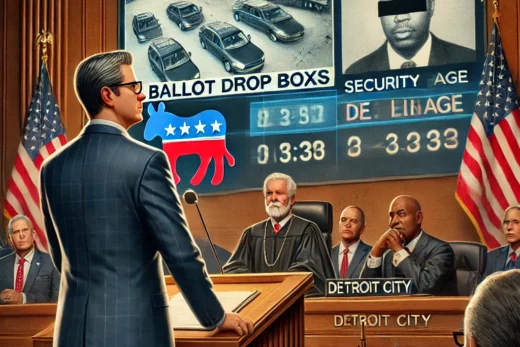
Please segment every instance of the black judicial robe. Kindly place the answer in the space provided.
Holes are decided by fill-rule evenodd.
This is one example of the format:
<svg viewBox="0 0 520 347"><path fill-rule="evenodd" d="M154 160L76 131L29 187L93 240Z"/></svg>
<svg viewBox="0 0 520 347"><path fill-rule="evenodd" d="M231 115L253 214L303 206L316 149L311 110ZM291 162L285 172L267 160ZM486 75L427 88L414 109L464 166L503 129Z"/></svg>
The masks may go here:
<svg viewBox="0 0 520 347"><path fill-rule="evenodd" d="M309 220L293 215L292 219L287 222L277 235L274 235L273 227L269 218L246 229L243 233L239 242L230 259L223 267L224 273L262 273L285 272L312 272L314 276L314 287L308 294L325 295L325 279L335 277L333 267L325 242L317 225Z"/></svg>

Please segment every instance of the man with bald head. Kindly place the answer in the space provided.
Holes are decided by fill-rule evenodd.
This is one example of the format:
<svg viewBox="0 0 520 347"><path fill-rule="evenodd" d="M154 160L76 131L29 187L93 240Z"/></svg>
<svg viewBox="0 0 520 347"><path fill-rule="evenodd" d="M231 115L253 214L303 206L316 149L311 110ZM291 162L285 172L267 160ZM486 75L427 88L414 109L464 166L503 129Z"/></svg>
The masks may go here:
<svg viewBox="0 0 520 347"><path fill-rule="evenodd" d="M364 243L360 238L365 229L365 215L362 209L357 206L352 205L347 207L342 211L339 222L339 231L341 235L341 242L332 248L331 257L337 278L359 278L362 269L367 257L371 251L372 247Z"/></svg>
<svg viewBox="0 0 520 347"><path fill-rule="evenodd" d="M421 207L418 201L410 196L403 195L397 197L391 202L389 212L389 228L380 238L374 246L361 273L361 278L387 278L400 277L412 279L414 284L413 293L440 295L457 295L456 286L456 271L454 267L454 253L449 244L430 235L423 231L421 226L423 218Z"/></svg>

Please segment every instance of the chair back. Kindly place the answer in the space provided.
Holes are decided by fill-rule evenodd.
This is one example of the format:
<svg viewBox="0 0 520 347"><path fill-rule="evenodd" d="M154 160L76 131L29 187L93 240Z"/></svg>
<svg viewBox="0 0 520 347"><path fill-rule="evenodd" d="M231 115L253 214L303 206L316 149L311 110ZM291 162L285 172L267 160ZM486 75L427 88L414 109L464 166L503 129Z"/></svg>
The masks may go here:
<svg viewBox="0 0 520 347"><path fill-rule="evenodd" d="M292 213L298 216L313 222L319 227L326 243L330 255L332 245L333 216L333 208L331 203L322 201L296 201L292 208Z"/></svg>
<svg viewBox="0 0 520 347"><path fill-rule="evenodd" d="M459 296L468 296L472 295L481 279L485 270L487 257L487 248L483 244L475 242L454 241L449 243L454 252L455 258L455 268L457 272L457 290Z"/></svg>

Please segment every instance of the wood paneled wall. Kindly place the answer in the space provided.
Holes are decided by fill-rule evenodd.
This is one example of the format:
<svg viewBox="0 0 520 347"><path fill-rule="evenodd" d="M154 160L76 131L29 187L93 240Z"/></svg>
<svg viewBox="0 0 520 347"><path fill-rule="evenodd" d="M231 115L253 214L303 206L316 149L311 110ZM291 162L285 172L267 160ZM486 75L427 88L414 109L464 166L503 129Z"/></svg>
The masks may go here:
<svg viewBox="0 0 520 347"><path fill-rule="evenodd" d="M39 54L33 45L39 29L45 29L55 34L55 45L50 48L49 69L68 138L72 139L79 133L86 119L74 94L73 83L74 70L79 62L88 55L117 48L117 30L118 0L2 0L0 10L0 49L2 53L0 57L0 180L0 210L3 210L3 203L24 120L38 71ZM422 203L425 217L424 227L440 237L449 240L479 240L469 220L454 199L456 177L435 178L302 187L298 188L297 198L301 200L327 200L334 204L335 220L344 206L355 203L365 209L367 217L367 228L363 238L370 243L375 242L387 225L387 208L392 198L399 194L409 194L417 197ZM229 250L233 249L244 227L265 217L261 191L200 198L199 204L215 242ZM520 0L500 0L501 32L507 58L518 90L520 90ZM197 236L203 234L202 225L193 206L184 206L192 231ZM488 27L491 27L492 1L488 0ZM334 242L339 241L339 235L334 234Z"/></svg>

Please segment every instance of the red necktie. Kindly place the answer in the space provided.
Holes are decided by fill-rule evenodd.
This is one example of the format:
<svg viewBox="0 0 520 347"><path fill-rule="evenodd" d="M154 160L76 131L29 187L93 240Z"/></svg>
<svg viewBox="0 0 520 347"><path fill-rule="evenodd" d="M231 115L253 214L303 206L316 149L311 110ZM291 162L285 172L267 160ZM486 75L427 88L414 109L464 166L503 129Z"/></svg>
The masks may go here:
<svg viewBox="0 0 520 347"><path fill-rule="evenodd" d="M516 253L512 253L511 256L511 262L515 262L517 258L517 257Z"/></svg>
<svg viewBox="0 0 520 347"><path fill-rule="evenodd" d="M19 265L16 276L16 280L15 291L20 292L22 292L23 288L24 276L24 263L27 261L23 258L20 258L19 263Z"/></svg>
<svg viewBox="0 0 520 347"><path fill-rule="evenodd" d="M277 235L281 228L280 224L276 223L274 226L274 234Z"/></svg>
<svg viewBox="0 0 520 347"><path fill-rule="evenodd" d="M346 278L349 262L348 261L348 256L349 249L345 249L343 259L341 265L340 274L341 278Z"/></svg>

